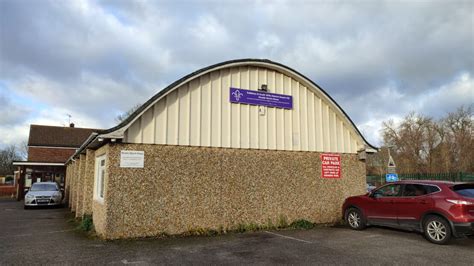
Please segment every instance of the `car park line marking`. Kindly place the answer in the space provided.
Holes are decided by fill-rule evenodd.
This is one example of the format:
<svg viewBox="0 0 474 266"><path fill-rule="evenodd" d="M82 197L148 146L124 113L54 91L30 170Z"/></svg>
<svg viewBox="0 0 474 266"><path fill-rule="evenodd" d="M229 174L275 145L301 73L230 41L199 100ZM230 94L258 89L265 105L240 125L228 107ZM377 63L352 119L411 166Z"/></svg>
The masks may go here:
<svg viewBox="0 0 474 266"><path fill-rule="evenodd" d="M279 234L273 232L265 231L263 232L265 232L269 234L270 234L284 238L285 238L301 242L308 243L312 243L312 242L296 238L292 237Z"/></svg>
<svg viewBox="0 0 474 266"><path fill-rule="evenodd" d="M124 264L142 264L147 262L144 261L129 261L126 259L124 259L120 261Z"/></svg>
<svg viewBox="0 0 474 266"><path fill-rule="evenodd" d="M54 231L44 232L48 234L57 233L66 232L73 231L76 229L65 229L67 230L62 230Z"/></svg>
<svg viewBox="0 0 474 266"><path fill-rule="evenodd" d="M382 236L380 235L376 235L378 234L374 235L369 235L364 237L366 238L370 238Z"/></svg>

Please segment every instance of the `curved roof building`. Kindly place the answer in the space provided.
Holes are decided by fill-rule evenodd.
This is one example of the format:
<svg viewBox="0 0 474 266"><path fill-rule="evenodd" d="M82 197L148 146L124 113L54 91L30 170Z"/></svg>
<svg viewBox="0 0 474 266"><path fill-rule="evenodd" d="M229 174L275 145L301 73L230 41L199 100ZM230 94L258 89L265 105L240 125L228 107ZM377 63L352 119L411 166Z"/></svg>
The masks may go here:
<svg viewBox="0 0 474 266"><path fill-rule="evenodd" d="M156 94L120 124L107 130L93 132L68 162L68 174L76 181L71 182L69 203L78 216L93 214L96 230L106 238L116 238L154 235L164 232L172 234L183 233L193 228L230 228L237 223L258 223L284 216L290 220L305 218L317 222L330 222L338 220L340 206L345 197L365 192L365 171L364 152L375 152L376 148L368 143L343 109L318 85L297 71L276 62L258 59L241 59L216 64L196 71L178 80Z"/></svg>

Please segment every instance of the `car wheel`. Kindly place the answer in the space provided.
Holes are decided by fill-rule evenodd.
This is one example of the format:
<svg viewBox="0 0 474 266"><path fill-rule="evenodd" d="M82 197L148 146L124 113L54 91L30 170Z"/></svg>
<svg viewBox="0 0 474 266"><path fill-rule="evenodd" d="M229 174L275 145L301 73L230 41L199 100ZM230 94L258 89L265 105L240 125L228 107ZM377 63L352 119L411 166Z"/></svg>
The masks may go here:
<svg viewBox="0 0 474 266"><path fill-rule="evenodd" d="M24 209L27 210L28 208L28 206L24 205Z"/></svg>
<svg viewBox="0 0 474 266"><path fill-rule="evenodd" d="M359 210L355 208L350 208L346 211L345 218L346 224L352 229L357 230L361 230L365 228L366 226L365 220L360 210Z"/></svg>
<svg viewBox="0 0 474 266"><path fill-rule="evenodd" d="M445 219L438 216L428 216L424 223L424 234L427 239L431 242L437 244L443 245L448 243L451 238L451 228L449 223Z"/></svg>

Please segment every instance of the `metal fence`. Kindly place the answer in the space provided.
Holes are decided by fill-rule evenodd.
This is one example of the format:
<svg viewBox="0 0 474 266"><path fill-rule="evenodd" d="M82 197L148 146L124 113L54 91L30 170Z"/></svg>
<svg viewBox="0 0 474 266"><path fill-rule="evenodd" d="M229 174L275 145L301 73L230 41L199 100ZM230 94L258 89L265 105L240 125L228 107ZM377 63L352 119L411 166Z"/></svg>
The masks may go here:
<svg viewBox="0 0 474 266"><path fill-rule="evenodd" d="M457 182L474 182L474 173L467 173L460 172L456 173L447 173L425 174L421 173L407 174L398 174L399 180L441 180ZM376 185L380 185L386 183L385 175L378 176L367 176L366 179L367 183Z"/></svg>

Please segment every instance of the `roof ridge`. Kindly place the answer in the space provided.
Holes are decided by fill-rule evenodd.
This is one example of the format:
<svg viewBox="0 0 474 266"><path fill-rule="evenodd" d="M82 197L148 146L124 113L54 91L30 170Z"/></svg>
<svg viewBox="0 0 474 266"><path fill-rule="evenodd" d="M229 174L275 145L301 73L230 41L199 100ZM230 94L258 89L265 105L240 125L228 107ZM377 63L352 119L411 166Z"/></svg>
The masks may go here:
<svg viewBox="0 0 474 266"><path fill-rule="evenodd" d="M42 127L59 128L64 128L79 129L96 130L100 131L101 130L105 130L103 129L96 128L82 127L78 127L62 126L47 125L37 124L30 124L30 127Z"/></svg>

